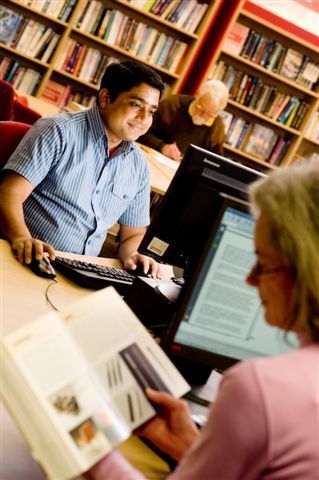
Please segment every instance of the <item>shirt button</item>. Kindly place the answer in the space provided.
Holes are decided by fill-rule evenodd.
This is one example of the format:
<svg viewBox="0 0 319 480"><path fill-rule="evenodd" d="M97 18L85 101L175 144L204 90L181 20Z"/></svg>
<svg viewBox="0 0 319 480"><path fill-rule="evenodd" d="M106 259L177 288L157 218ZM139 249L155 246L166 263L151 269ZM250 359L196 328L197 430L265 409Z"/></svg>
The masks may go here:
<svg viewBox="0 0 319 480"><path fill-rule="evenodd" d="M90 240L87 242L89 246L91 244L91 240Z"/></svg>
<svg viewBox="0 0 319 480"><path fill-rule="evenodd" d="M100 192L99 190L96 190L96 191L97 196Z"/></svg>

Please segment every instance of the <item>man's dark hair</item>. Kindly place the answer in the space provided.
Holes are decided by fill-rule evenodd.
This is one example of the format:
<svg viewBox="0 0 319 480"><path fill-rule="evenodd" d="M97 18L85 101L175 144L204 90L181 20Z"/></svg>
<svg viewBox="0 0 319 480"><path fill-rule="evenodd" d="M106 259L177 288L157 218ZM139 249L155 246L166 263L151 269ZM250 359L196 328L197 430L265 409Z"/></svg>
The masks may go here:
<svg viewBox="0 0 319 480"><path fill-rule="evenodd" d="M104 88L108 90L110 98L112 102L123 92L129 91L134 87L140 85L141 83L145 83L160 91L160 98L165 90L165 85L160 76L151 68L141 63L132 60L128 60L118 63L111 63L106 69L101 81L100 90Z"/></svg>

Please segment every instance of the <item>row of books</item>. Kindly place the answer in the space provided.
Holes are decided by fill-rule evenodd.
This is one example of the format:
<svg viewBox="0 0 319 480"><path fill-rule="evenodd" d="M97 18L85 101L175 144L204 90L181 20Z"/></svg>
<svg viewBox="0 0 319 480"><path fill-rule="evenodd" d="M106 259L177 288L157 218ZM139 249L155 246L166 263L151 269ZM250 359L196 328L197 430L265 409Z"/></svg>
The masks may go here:
<svg viewBox="0 0 319 480"><path fill-rule="evenodd" d="M187 48L187 44L177 39L132 18L118 10L112 9L105 9L97 2L92 1L84 14L80 12L77 27L81 30L89 33L105 40L108 44L117 46L121 48L142 60L174 72L178 70L178 66ZM91 8L93 4L93 11Z"/></svg>
<svg viewBox="0 0 319 480"><path fill-rule="evenodd" d="M52 17L60 20L66 22L68 21L70 17L77 0L24 0L16 0L16 2L29 7L40 12Z"/></svg>
<svg viewBox="0 0 319 480"><path fill-rule="evenodd" d="M89 95L79 91L73 91L75 92L71 92L67 105L71 103L72 102L83 105L84 106L89 108L93 106L93 105L96 101L96 96L94 95Z"/></svg>
<svg viewBox="0 0 319 480"><path fill-rule="evenodd" d="M10 47L30 57L39 59L44 62L49 62L60 37L53 29L30 18L28 18L2 6L0 6L0 41Z"/></svg>
<svg viewBox="0 0 319 480"><path fill-rule="evenodd" d="M240 150L261 160L269 163L273 165L278 165L282 159L290 144L290 141L279 135L272 129L258 123L252 123L237 115L234 115L228 112L222 112L222 116L225 126L226 138L225 143L229 146Z"/></svg>
<svg viewBox="0 0 319 480"><path fill-rule="evenodd" d="M84 92L73 91L73 87L70 85L65 85L52 80L49 80L46 84L41 94L40 98L44 100L61 108L67 105L71 102L75 102L84 106L88 107L92 106L96 99L96 96L89 95L82 93Z"/></svg>
<svg viewBox="0 0 319 480"><path fill-rule="evenodd" d="M89 47L85 44L80 43L71 38L68 38L65 48L61 52L55 65L55 69L73 75L81 80L95 85L99 85L106 67L111 63L117 62L120 60L114 57L105 55L98 49Z"/></svg>
<svg viewBox="0 0 319 480"><path fill-rule="evenodd" d="M227 36L223 45L224 50L248 59L267 69L277 73L306 87L314 90L318 87L319 73L319 64L311 60L308 55L303 55L302 53L291 48L287 48L280 43L246 26L236 22Z"/></svg>
<svg viewBox="0 0 319 480"><path fill-rule="evenodd" d="M40 81L41 77L40 73L30 68L23 66L18 62L6 56L0 58L0 79L12 84L15 89L27 94L33 95L37 89Z"/></svg>
<svg viewBox="0 0 319 480"><path fill-rule="evenodd" d="M316 111L312 117L308 125L306 132L306 136L316 141L319 141L319 111Z"/></svg>
<svg viewBox="0 0 319 480"><path fill-rule="evenodd" d="M170 22L181 28L182 28L191 33L195 32L201 21L208 7L208 3L201 3L196 0L125 0L135 7L152 13L162 19Z"/></svg>
<svg viewBox="0 0 319 480"><path fill-rule="evenodd" d="M219 61L211 72L211 77L223 81L229 90L230 98L239 103L276 121L292 128L299 129L310 105L305 101L279 91L276 87L263 83L259 77L247 74L243 71L235 69L232 65L225 64L224 61Z"/></svg>

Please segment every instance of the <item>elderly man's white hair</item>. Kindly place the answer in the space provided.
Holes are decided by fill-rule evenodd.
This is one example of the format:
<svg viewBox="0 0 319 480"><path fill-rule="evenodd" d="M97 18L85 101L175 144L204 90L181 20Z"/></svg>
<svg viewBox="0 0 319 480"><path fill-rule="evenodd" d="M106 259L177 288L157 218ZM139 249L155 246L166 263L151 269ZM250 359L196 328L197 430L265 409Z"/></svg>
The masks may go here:
<svg viewBox="0 0 319 480"><path fill-rule="evenodd" d="M226 106L228 101L229 93L227 88L225 84L218 80L208 80L202 84L197 94L197 98L198 97L207 92L211 95L212 98L216 101L217 105L219 111L223 110Z"/></svg>

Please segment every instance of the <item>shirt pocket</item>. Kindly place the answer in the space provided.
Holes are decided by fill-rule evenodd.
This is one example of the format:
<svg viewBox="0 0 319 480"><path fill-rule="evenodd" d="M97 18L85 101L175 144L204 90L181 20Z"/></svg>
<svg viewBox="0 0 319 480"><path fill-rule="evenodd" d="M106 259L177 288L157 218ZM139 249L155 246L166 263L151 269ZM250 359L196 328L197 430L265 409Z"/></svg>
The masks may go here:
<svg viewBox="0 0 319 480"><path fill-rule="evenodd" d="M125 201L129 201L133 199L135 196L137 192L137 186L136 182L132 181L128 182L122 181L125 179L117 179L119 180L115 181L111 189L113 195L114 195L118 198Z"/></svg>

